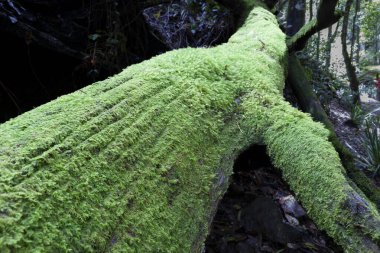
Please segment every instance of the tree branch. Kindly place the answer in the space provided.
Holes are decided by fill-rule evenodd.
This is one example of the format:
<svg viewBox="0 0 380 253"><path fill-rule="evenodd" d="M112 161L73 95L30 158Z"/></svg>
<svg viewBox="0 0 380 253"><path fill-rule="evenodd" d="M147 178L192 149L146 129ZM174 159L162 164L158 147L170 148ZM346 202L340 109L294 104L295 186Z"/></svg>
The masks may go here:
<svg viewBox="0 0 380 253"><path fill-rule="evenodd" d="M318 8L317 14L317 18L312 20L302 27L295 35L288 39L287 43L289 50L289 52L298 51L302 50L305 46L307 42L311 37L311 36L320 31L334 24L342 17L342 13L335 11L336 5L338 4L338 0L322 0Z"/></svg>

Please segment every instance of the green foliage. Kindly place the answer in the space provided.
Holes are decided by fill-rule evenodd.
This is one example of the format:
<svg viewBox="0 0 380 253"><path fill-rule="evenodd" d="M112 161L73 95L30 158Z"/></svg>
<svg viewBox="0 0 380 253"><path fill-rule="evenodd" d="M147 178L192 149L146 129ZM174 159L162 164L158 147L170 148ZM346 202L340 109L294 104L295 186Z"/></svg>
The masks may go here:
<svg viewBox="0 0 380 253"><path fill-rule="evenodd" d="M313 75L313 70L307 67L305 67L304 71L305 69L305 73L307 77L307 78L311 83Z"/></svg>
<svg viewBox="0 0 380 253"><path fill-rule="evenodd" d="M379 63L374 59L378 59L380 57L380 53L375 44L378 43L379 38L380 34L380 2L376 1L371 1L373 2L368 2L365 6L364 13L365 13L363 21L362 29L364 33L366 40L367 48L369 45L369 50L366 50L366 54L362 63L370 65Z"/></svg>
<svg viewBox="0 0 380 253"><path fill-rule="evenodd" d="M365 120L365 134L362 142L364 147L365 153L364 157L360 156L358 160L361 165L365 168L373 172L373 176L379 175L380 165L380 149L379 126L379 119Z"/></svg>
<svg viewBox="0 0 380 253"><path fill-rule="evenodd" d="M365 114L360 105L361 104L356 104L352 106L350 115L351 117L352 122L357 126L361 126L363 122L365 115Z"/></svg>
<svg viewBox="0 0 380 253"><path fill-rule="evenodd" d="M372 40L374 37L378 35L380 23L380 2L376 1L371 1L373 2L368 2L365 7L364 13L365 13L363 24L362 28L365 35L368 40Z"/></svg>
<svg viewBox="0 0 380 253"><path fill-rule="evenodd" d="M337 93L339 100L339 101L344 108L352 114L352 113L356 113L358 110L355 111L354 106L355 108L355 104L353 102L353 93L349 86L338 84L340 83L338 80L337 85L338 88Z"/></svg>

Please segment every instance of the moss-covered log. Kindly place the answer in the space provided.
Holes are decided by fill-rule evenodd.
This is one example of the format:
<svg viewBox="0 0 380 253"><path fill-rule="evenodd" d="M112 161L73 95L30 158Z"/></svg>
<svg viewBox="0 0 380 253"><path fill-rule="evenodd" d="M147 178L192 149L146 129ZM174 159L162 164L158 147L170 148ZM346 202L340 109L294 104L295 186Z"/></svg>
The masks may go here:
<svg viewBox="0 0 380 253"><path fill-rule="evenodd" d="M214 48L184 49L173 51L128 68L118 75L46 104L5 123L0 126L0 252L201 252L206 234L218 201L226 189L235 157L252 143L266 143L271 157L316 223L349 252L377 252L380 233L379 215L373 204L353 189L346 180L338 155L328 140L329 132L319 123L315 123L309 116L294 109L282 97L287 50L284 35L278 27L275 17L254 1L246 1L252 10L245 23L227 43Z"/></svg>

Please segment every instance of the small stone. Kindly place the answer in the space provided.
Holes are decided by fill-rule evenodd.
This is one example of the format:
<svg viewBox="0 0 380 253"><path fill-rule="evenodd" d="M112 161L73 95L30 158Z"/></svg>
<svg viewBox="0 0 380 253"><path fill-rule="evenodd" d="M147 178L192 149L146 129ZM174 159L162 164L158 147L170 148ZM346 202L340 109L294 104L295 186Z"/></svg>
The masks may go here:
<svg viewBox="0 0 380 253"><path fill-rule="evenodd" d="M285 213L289 214L297 218L299 218L305 216L306 212L304 210L297 201L292 195L288 195L279 199L279 204L280 202L281 206Z"/></svg>
<svg viewBox="0 0 380 253"><path fill-rule="evenodd" d="M289 223L290 224L294 226L299 226L299 223L298 219L297 219L294 217L288 214L285 214L285 217L286 219Z"/></svg>

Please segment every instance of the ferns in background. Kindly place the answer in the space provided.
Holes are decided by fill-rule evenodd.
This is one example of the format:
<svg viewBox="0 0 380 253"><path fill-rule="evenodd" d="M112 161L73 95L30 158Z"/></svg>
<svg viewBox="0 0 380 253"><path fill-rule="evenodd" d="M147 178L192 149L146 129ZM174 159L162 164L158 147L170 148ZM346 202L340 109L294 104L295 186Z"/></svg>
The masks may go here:
<svg viewBox="0 0 380 253"><path fill-rule="evenodd" d="M365 120L365 125L363 141L363 145L365 153L365 157L363 156L359 156L358 161L360 165L369 170L373 171L373 176L379 175L380 165L380 149L379 126L380 120L378 117L374 117Z"/></svg>

